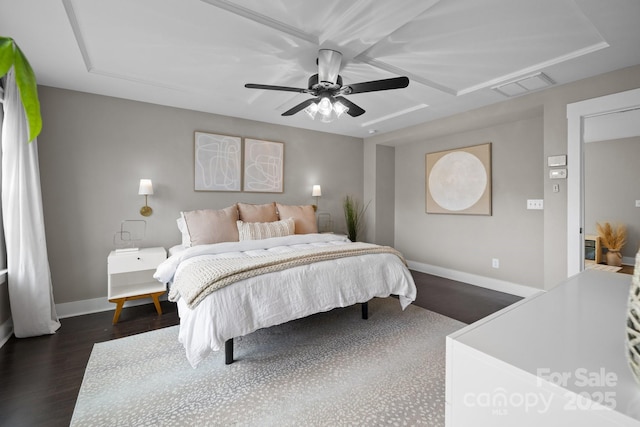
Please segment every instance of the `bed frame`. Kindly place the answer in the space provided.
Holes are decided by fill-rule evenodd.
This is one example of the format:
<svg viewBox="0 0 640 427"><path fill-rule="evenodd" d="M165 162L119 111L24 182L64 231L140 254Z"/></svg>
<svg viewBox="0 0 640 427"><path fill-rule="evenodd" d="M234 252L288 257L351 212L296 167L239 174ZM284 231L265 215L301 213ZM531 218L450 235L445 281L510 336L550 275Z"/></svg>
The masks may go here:
<svg viewBox="0 0 640 427"><path fill-rule="evenodd" d="M228 365L234 363L234 347L233 338L232 338L225 341L225 364ZM365 303L361 303L361 315L364 320L368 319L368 302L363 302Z"/></svg>

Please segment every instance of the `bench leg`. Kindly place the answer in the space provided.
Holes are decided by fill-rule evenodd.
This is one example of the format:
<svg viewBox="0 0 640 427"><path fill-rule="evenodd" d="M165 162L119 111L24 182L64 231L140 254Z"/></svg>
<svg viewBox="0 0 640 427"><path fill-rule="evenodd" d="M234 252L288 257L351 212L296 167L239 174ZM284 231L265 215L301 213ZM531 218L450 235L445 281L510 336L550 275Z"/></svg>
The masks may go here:
<svg viewBox="0 0 640 427"><path fill-rule="evenodd" d="M362 314L362 319L366 320L367 318L368 320L368 302L365 302L361 304Z"/></svg>
<svg viewBox="0 0 640 427"><path fill-rule="evenodd" d="M234 361L233 349L234 350L233 338L226 340L225 343L225 364L228 365L233 363Z"/></svg>

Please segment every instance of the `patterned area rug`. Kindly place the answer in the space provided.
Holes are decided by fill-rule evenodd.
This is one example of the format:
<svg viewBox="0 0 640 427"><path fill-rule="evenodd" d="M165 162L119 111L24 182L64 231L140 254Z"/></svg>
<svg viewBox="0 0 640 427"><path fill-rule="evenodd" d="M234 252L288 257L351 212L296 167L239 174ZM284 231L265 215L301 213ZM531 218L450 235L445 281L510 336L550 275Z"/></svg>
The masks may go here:
<svg viewBox="0 0 640 427"><path fill-rule="evenodd" d="M588 269L592 269L602 271L612 272L616 272L621 271L622 267L611 266L603 264L597 264L593 262L585 262L585 268Z"/></svg>
<svg viewBox="0 0 640 427"><path fill-rule="evenodd" d="M235 340L235 364L224 365L224 352L213 353L194 370L186 360L182 346L177 342L178 326L172 327L94 345L71 421L72 426L250 425L271 426L404 425L444 426L445 405L445 336L465 326L460 322L415 306L410 306L403 312L396 298L375 299L369 303L369 320L361 320L359 305L335 310L258 331Z"/></svg>

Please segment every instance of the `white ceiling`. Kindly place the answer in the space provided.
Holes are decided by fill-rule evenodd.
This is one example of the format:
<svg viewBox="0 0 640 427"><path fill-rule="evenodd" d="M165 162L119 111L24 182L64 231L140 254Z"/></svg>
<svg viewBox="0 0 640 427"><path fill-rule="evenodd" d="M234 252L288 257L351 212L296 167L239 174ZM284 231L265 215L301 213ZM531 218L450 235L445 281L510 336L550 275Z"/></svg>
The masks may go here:
<svg viewBox="0 0 640 427"><path fill-rule="evenodd" d="M640 0L383 0L134 0L0 0L0 35L14 38L28 57L36 73L38 84L364 138L374 132L383 133L508 99L491 88L542 71L558 85L640 63ZM342 74L344 85L405 75L412 81L406 89L350 95L349 99L367 111L357 119L347 116L328 124L310 120L303 112L284 118L281 113L310 97L304 94L246 89L245 82L306 88L308 76L317 72L315 60L319 48L335 49L343 53Z"/></svg>

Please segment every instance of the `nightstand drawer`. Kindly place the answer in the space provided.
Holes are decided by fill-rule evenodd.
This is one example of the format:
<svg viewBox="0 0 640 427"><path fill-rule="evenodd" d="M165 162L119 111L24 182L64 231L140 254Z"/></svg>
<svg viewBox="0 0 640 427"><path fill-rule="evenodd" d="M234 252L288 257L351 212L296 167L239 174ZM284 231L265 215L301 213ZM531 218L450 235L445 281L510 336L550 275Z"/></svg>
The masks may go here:
<svg viewBox="0 0 640 427"><path fill-rule="evenodd" d="M155 270L159 264L163 262L166 258L166 253L164 248L148 248L133 252L128 252L120 253L112 252L108 258L108 273L113 274L146 270Z"/></svg>

